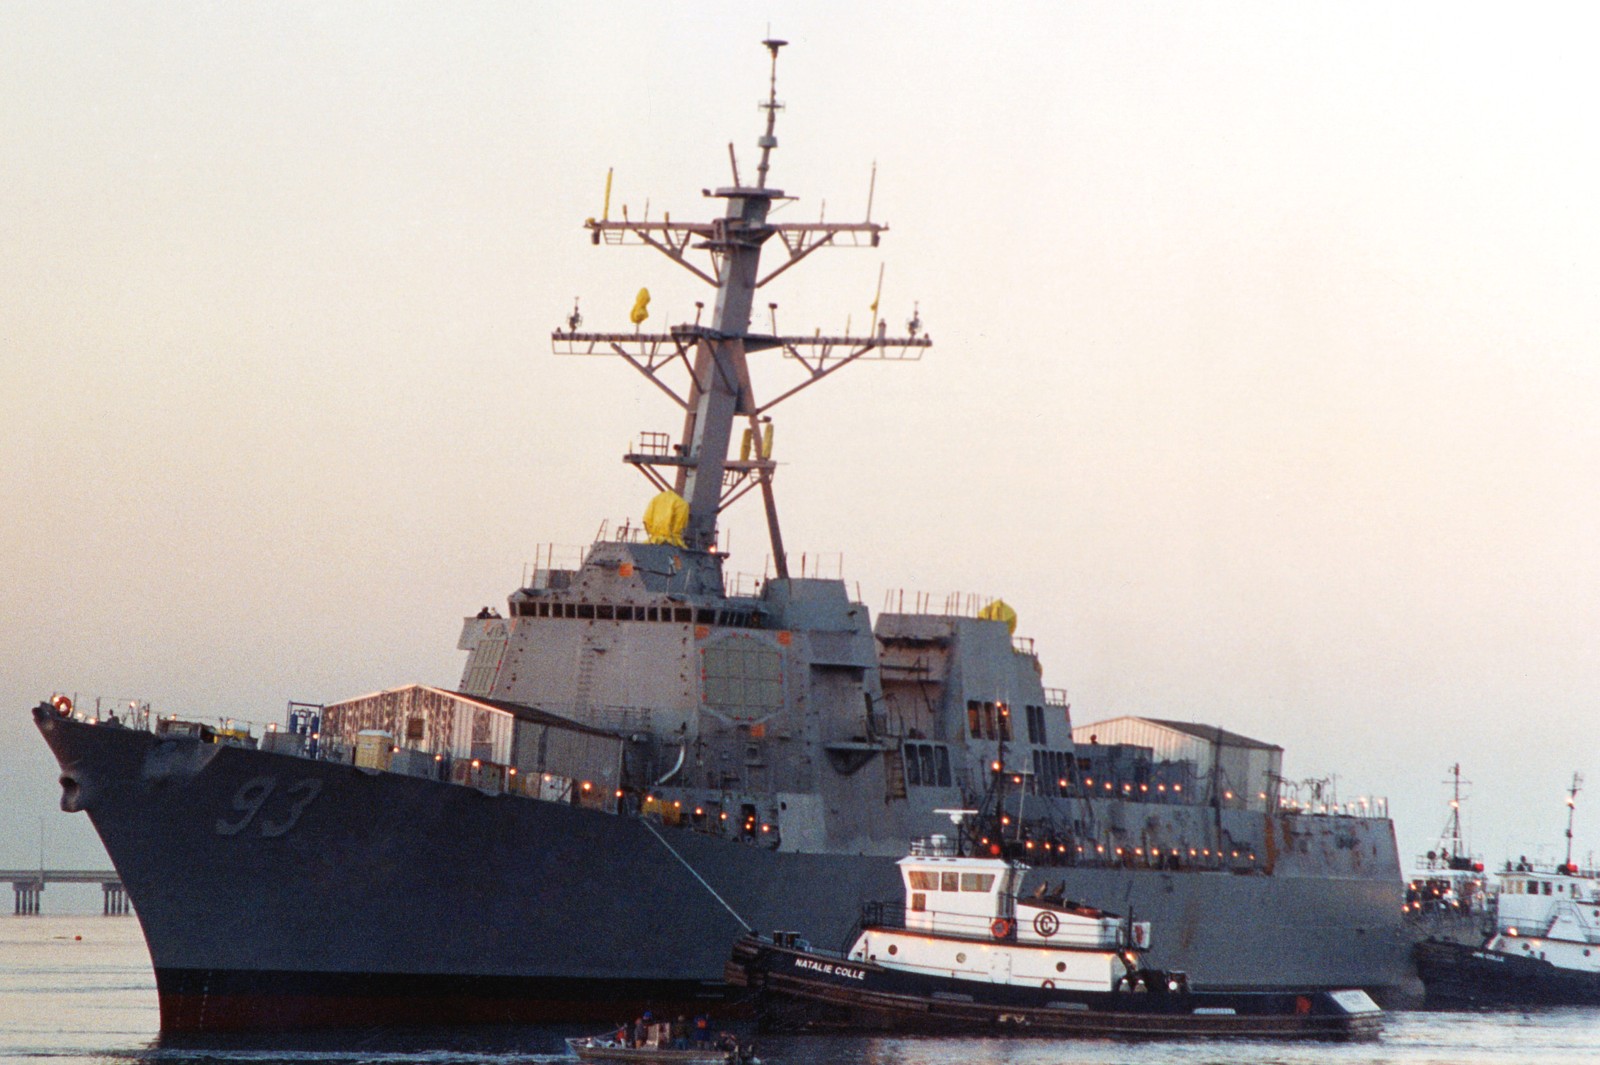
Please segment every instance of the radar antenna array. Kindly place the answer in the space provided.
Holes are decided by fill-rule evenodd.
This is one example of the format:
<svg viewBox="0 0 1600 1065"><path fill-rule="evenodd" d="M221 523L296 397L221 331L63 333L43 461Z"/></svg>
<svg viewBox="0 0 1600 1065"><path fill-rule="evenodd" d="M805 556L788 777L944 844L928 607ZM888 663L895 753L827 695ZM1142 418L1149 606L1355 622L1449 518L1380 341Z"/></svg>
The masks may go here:
<svg viewBox="0 0 1600 1065"><path fill-rule="evenodd" d="M789 576L771 483L776 466L771 457L771 408L849 364L866 359L913 361L931 342L915 309L905 336L891 337L880 318L866 334L778 335L772 303L774 331L766 334L750 332L753 293L823 247L876 247L888 226L873 222L769 223L767 217L774 202L790 198L766 184L776 137L776 57L786 42L770 38L762 43L773 57L767 99L760 105L766 113L755 186L740 185L735 162L733 186L701 192L727 203L724 216L705 222L633 220L624 206L621 221L609 219L610 176L603 218L585 221L593 243L650 246L718 291L710 323L675 325L665 332L580 332L576 304L567 329L552 333L555 354L620 356L684 410L684 429L676 446L643 448L623 456L660 490L674 490L688 502L689 516L683 540L689 549L713 550L719 512L755 487L761 489L777 575ZM747 354L777 349L804 368L805 378L766 402L758 400L751 383ZM761 249L775 236L788 258L764 276L759 273ZM728 457L734 426L740 418L748 423L739 459ZM667 370L680 365L688 374L682 392L666 380ZM704 251L710 260L705 268L690 260L689 253Z"/></svg>

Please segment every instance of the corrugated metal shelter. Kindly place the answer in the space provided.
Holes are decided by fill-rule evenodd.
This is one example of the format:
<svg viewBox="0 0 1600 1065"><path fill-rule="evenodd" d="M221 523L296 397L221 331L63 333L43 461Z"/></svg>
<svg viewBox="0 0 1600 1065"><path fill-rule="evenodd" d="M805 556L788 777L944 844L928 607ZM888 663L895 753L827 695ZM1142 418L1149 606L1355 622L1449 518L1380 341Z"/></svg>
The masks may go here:
<svg viewBox="0 0 1600 1065"><path fill-rule="evenodd" d="M1151 748L1156 761L1188 761L1195 765L1195 782L1206 789L1202 798L1209 803L1218 797L1225 806L1272 809L1275 805L1282 768L1282 748L1217 727L1197 723L1129 716L1074 727L1073 732L1074 745L1080 748L1093 744L1131 744Z"/></svg>
<svg viewBox="0 0 1600 1065"><path fill-rule="evenodd" d="M611 796L621 782L625 737L528 706L413 684L330 704L323 709L322 732L354 750L359 732L379 729L393 737L394 746L469 763L473 760L512 769L529 781L548 775L586 784L595 795Z"/></svg>

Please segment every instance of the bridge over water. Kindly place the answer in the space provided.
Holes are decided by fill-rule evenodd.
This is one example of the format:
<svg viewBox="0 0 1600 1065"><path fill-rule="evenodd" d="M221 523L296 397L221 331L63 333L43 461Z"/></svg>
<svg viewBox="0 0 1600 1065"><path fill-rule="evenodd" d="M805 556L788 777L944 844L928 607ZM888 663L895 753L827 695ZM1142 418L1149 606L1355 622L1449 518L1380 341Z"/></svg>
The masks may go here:
<svg viewBox="0 0 1600 1065"><path fill-rule="evenodd" d="M103 892L103 913L107 915L125 915L131 912L128 899L119 875L113 870L76 870L36 868L27 870L0 870L0 882L10 881L15 892L15 915L36 915L40 913L41 896L48 883L99 883Z"/></svg>

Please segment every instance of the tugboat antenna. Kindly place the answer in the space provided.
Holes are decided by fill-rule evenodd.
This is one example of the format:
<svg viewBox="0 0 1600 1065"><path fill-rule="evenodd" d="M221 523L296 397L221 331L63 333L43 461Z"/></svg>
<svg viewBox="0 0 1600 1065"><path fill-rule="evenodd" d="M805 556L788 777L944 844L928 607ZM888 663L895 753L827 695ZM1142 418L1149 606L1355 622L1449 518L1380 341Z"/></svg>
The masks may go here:
<svg viewBox="0 0 1600 1065"><path fill-rule="evenodd" d="M1584 780L1582 773L1575 772L1573 776L1567 799L1568 813L1568 823L1566 831L1566 838L1567 842L1565 862L1563 871L1570 871L1572 866L1573 824L1575 809L1575 797L1582 787Z"/></svg>
<svg viewBox="0 0 1600 1065"><path fill-rule="evenodd" d="M1461 768L1459 762L1451 766L1452 780L1447 782L1453 784L1453 792L1450 804L1451 812L1444 830L1444 838L1440 840L1447 852L1441 856L1448 867L1454 868L1456 861L1466 856L1462 834L1460 809L1462 800L1462 785Z"/></svg>
<svg viewBox="0 0 1600 1065"><path fill-rule="evenodd" d="M957 808L935 808L932 812L936 814L944 814L949 816L955 828L958 856L964 856L965 830L964 822L966 818L978 816L981 812L975 809Z"/></svg>

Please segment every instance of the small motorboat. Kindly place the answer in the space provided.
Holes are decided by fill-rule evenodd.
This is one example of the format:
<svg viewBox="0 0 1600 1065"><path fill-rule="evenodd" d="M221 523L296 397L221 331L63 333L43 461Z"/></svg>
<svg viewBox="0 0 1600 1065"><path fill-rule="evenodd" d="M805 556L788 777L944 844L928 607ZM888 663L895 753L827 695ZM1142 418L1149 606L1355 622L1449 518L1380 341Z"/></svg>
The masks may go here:
<svg viewBox="0 0 1600 1065"><path fill-rule="evenodd" d="M864 911L854 943L841 954L815 949L792 934L746 935L736 943L725 973L730 984L756 990L758 1015L768 1030L889 1030L919 1032L1011 1031L1017 1034L1180 1037L1209 1036L1346 1039L1376 1036L1384 1014L1362 989L1324 988L1267 992L1213 991L1191 988L1186 973L1151 969L1140 958L1151 942L1151 925L1058 898L1015 894L1027 866L1002 857L966 857L944 836L914 842L910 855L899 862L905 887L905 903L872 903Z"/></svg>
<svg viewBox="0 0 1600 1065"><path fill-rule="evenodd" d="M691 1041L688 1049L672 1046L669 1024L653 1025L638 1046L617 1036L621 1033L566 1039L568 1046L581 1061L601 1063L605 1065L760 1065L751 1047L739 1045L732 1037L724 1034L707 1041Z"/></svg>

